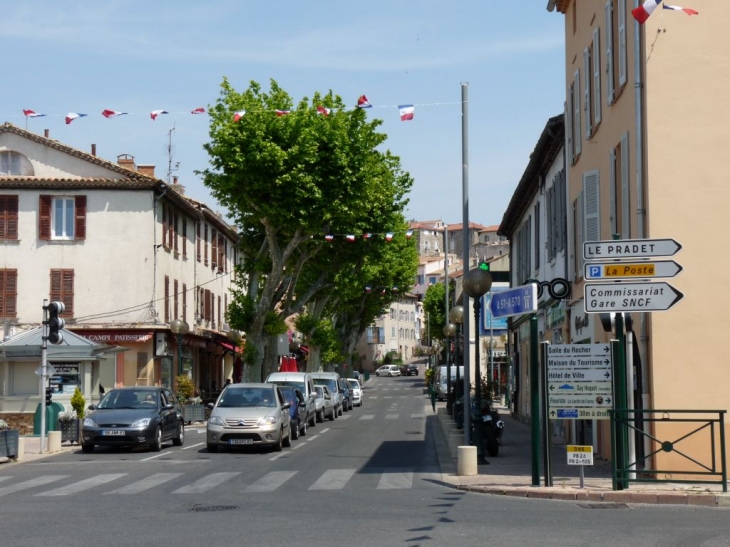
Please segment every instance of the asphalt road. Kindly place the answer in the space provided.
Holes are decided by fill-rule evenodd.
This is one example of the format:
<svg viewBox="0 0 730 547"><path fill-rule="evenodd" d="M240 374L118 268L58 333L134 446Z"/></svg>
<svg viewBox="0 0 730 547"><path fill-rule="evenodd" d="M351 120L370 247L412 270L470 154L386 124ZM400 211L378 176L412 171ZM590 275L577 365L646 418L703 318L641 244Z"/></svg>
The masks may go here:
<svg viewBox="0 0 730 547"><path fill-rule="evenodd" d="M161 453L99 449L91 455L77 451L22 464L0 467L0 545L14 547L100 545L117 546L170 544L176 547L210 545L297 546L498 546L614 546L618 545L705 546L730 545L729 513L723 509L576 503L486 496L458 491L442 482L436 447L440 435L420 378L374 378L366 385L364 404L334 421L318 424L281 454L238 450L207 454L203 428L189 427L184 447L165 446Z"/></svg>

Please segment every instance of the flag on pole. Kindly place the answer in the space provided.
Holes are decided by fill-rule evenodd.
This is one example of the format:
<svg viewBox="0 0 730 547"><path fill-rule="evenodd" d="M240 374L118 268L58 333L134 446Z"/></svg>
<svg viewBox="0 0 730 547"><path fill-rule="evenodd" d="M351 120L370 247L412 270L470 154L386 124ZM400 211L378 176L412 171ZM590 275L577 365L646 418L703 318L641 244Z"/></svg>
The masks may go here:
<svg viewBox="0 0 730 547"><path fill-rule="evenodd" d="M321 115L327 116L330 114L331 110L328 108L324 107L320 105L320 106L317 107L317 113Z"/></svg>
<svg viewBox="0 0 730 547"><path fill-rule="evenodd" d="M280 117L281 116L290 114L291 111L289 110L278 110L278 109L274 112L276 112L276 115Z"/></svg>
<svg viewBox="0 0 730 547"><path fill-rule="evenodd" d="M693 15L697 15L700 13L699 12L693 9L689 8L684 8L679 6L669 5L664 4L663 9L686 12L685 13L689 16Z"/></svg>
<svg viewBox="0 0 730 547"><path fill-rule="evenodd" d="M168 111L164 110L155 110L149 113L152 120L156 120L157 116L161 114L168 114Z"/></svg>
<svg viewBox="0 0 730 547"><path fill-rule="evenodd" d="M191 114L204 114L205 112L205 108L201 107L200 107L193 109L191 112Z"/></svg>
<svg viewBox="0 0 730 547"><path fill-rule="evenodd" d="M399 109L401 121L413 120L414 116L414 105L399 105Z"/></svg>
<svg viewBox="0 0 730 547"><path fill-rule="evenodd" d="M105 118L110 118L122 115L126 115L128 113L124 112L115 111L107 109L106 109L101 113Z"/></svg>
<svg viewBox="0 0 730 547"><path fill-rule="evenodd" d="M65 120L66 124L70 124L75 119L87 116L87 114L69 112L66 117Z"/></svg>
<svg viewBox="0 0 730 547"><path fill-rule="evenodd" d="M357 103L357 107L360 108L372 108L372 106L365 95L361 95L358 99Z"/></svg>
<svg viewBox="0 0 730 547"><path fill-rule="evenodd" d="M657 7L663 0L646 0L643 4L636 8L632 10L632 14L639 24L644 24L649 17Z"/></svg>
<svg viewBox="0 0 730 547"><path fill-rule="evenodd" d="M234 123L239 121L245 114L246 112L245 110L241 110L234 113L233 119Z"/></svg>
<svg viewBox="0 0 730 547"><path fill-rule="evenodd" d="M43 117L47 115L28 109L24 109L23 112L26 117L34 118L37 117Z"/></svg>

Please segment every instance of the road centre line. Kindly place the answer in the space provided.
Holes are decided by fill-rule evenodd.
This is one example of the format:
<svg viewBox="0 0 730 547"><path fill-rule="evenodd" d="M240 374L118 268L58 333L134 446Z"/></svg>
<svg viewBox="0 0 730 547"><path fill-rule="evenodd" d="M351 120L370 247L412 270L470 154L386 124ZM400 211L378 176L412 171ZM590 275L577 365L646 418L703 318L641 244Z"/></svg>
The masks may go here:
<svg viewBox="0 0 730 547"><path fill-rule="evenodd" d="M170 453L160 453L160 454L139 460L140 462L147 461L158 458L165 455L167 455Z"/></svg>

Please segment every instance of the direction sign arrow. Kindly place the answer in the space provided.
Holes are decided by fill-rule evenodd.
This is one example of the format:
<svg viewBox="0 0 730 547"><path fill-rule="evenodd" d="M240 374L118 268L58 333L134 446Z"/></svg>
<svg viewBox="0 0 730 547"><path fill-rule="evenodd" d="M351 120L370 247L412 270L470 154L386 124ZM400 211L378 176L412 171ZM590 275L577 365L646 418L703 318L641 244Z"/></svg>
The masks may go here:
<svg viewBox="0 0 730 547"><path fill-rule="evenodd" d="M570 369L564 368L562 369L549 369L547 372L547 379L552 382L565 381L572 381L570 382L581 381L587 382L591 381L606 380L611 380L611 370L607 368L603 369L596 368L592 369Z"/></svg>
<svg viewBox="0 0 730 547"><path fill-rule="evenodd" d="M531 282L530 284L507 290L493 293L491 298L490 307L493 317L505 317L534 312L538 310L537 284Z"/></svg>
<svg viewBox="0 0 730 547"><path fill-rule="evenodd" d="M661 256L671 256L675 254L683 247L676 240L667 238L668 239L652 239L618 240L585 242L583 248L583 252L585 260L603 260L629 258L645 258Z"/></svg>
<svg viewBox="0 0 730 547"><path fill-rule="evenodd" d="M587 280L594 280L609 281L621 279L654 278L667 278L674 277L682 271L683 267L675 261L669 260L670 261L632 262L627 262L617 261L609 263L586 263L584 267L584 278Z"/></svg>
<svg viewBox="0 0 730 547"><path fill-rule="evenodd" d="M597 284L585 283L584 288L584 304L586 313L617 312L626 312L635 311L639 312L666 311L682 299L684 294L666 282L618 282L610 284Z"/></svg>
<svg viewBox="0 0 730 547"><path fill-rule="evenodd" d="M551 344L547 347L549 359L556 358L562 359L576 357L602 357L610 355L610 345L605 344Z"/></svg>

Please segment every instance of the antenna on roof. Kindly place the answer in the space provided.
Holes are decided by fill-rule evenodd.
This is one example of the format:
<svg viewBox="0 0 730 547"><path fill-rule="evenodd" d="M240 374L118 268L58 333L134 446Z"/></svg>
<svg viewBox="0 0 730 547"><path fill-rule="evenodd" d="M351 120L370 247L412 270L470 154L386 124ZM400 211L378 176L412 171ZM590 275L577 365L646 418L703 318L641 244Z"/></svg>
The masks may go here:
<svg viewBox="0 0 730 547"><path fill-rule="evenodd" d="M168 186L171 182L171 178L172 172L177 171L179 167L180 162L176 162L173 169L172 163L173 159L172 148L172 134L175 130L175 123L173 123L173 127L168 131L168 145L167 149L168 157L168 163L167 180Z"/></svg>

